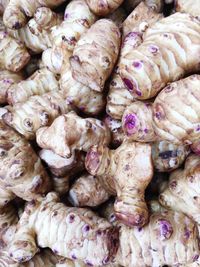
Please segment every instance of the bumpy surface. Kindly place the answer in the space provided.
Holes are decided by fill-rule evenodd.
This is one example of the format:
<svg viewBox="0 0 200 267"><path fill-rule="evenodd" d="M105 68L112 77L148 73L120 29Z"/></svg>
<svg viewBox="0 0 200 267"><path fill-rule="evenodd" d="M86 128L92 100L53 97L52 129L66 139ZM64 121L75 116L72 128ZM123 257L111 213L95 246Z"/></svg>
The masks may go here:
<svg viewBox="0 0 200 267"><path fill-rule="evenodd" d="M122 4L123 0L107 0L103 1L99 0L88 0L86 1L90 8L92 12L99 16L103 16L107 15L115 10Z"/></svg>
<svg viewBox="0 0 200 267"><path fill-rule="evenodd" d="M9 104L14 105L14 104L27 101L31 96L36 95L42 95L50 91L58 91L59 89L58 81L56 79L53 73L48 70L48 69L44 68L38 70L25 81L25 80L15 85L13 85L8 89L7 93L7 97Z"/></svg>
<svg viewBox="0 0 200 267"><path fill-rule="evenodd" d="M30 56L27 50L23 44L19 41L9 36L7 32L3 31L0 31L0 68L2 68L6 69L10 71L17 72L21 70L28 62L30 58Z"/></svg>
<svg viewBox="0 0 200 267"><path fill-rule="evenodd" d="M25 200L30 200L39 198L42 194L47 192L50 188L50 182L48 177L42 165L40 160L35 153L28 142L19 135L9 127L5 125L1 120L0 122L0 155L1 159L0 166L0 187L7 193L9 197L4 201L4 205L15 197L15 195L20 197Z"/></svg>
<svg viewBox="0 0 200 267"><path fill-rule="evenodd" d="M33 17L34 14L37 8L42 7L47 7L52 8L56 7L64 2L66 0L56 0L58 1L52 0L10 0L9 3L6 8L4 14L3 18L5 26L11 29L17 29L21 28L25 25L27 21L27 17Z"/></svg>
<svg viewBox="0 0 200 267"><path fill-rule="evenodd" d="M200 5L199 0L175 0L175 8L177 12L183 12L188 13L196 17L200 18Z"/></svg>
<svg viewBox="0 0 200 267"><path fill-rule="evenodd" d="M86 170L93 175L100 176L100 180L102 184L110 194L117 194L115 205L115 215L124 223L131 226L143 226L148 220L148 211L144 197L144 191L151 180L153 175L153 170L151 156L151 146L147 144L131 143L124 142L120 147L115 150L110 150L103 146L93 146L88 152L86 158Z"/></svg>
<svg viewBox="0 0 200 267"><path fill-rule="evenodd" d="M33 257L37 250L36 242L41 247L48 247L52 249L54 253L74 260L79 259L90 265L100 265L108 263L114 258L118 248L118 229L113 227L105 220L98 217L91 211L84 209L70 208L59 202L59 200L55 193L51 193L40 203L32 202L28 205L19 222L18 229L9 249L9 252L12 258L19 262L23 262L28 260Z"/></svg>
<svg viewBox="0 0 200 267"><path fill-rule="evenodd" d="M198 204L200 197L200 190L198 185L199 181L198 182L200 170L200 158L195 155L190 155L186 160L184 169L179 169L174 171L170 176L170 180L167 187L160 196L160 200L161 204L174 210L182 212L193 218L199 225L200 219L199 213L200 214L199 204Z"/></svg>
<svg viewBox="0 0 200 267"><path fill-rule="evenodd" d="M40 127L50 125L56 117L57 117L61 114L64 114L71 110L71 107L67 104L61 91L53 91L48 93L47 93L40 96L36 95L29 98L26 102L22 103L18 103L13 106L8 106L7 108L8 112L3 116L4 121L10 126L12 127L28 139L34 139L36 132Z"/></svg>
<svg viewBox="0 0 200 267"><path fill-rule="evenodd" d="M88 6L84 0L72 0L67 6L65 10L64 19L64 20L61 25L58 26L52 29L52 39L55 46L59 46L72 52L77 42L80 38L83 33L85 33L96 20L97 19L95 15L90 11Z"/></svg>
<svg viewBox="0 0 200 267"><path fill-rule="evenodd" d="M170 142L178 144L184 143L185 144L190 144L198 140L200 136L200 108L199 104L200 94L200 75L193 75L181 80L177 82L172 83L165 88L157 97L154 102L153 107L153 125L155 132L159 139L163 140L167 140Z"/></svg>
<svg viewBox="0 0 200 267"><path fill-rule="evenodd" d="M7 102L7 92L8 90L12 85L17 83L23 80L24 77L23 77L22 73L14 73L10 71L3 70L1 71L0 72L0 104L6 104Z"/></svg>
<svg viewBox="0 0 200 267"><path fill-rule="evenodd" d="M136 49L131 49L125 53L123 58L120 59L119 69L120 75L124 82L127 88L133 96L139 99L148 99L154 96L164 87L170 82L176 81L188 73L198 71L199 69L199 57L195 56L200 53L200 49L199 45L200 39L200 22L192 16L187 14L176 13L168 17L164 18L153 25L145 32L143 43Z"/></svg>
<svg viewBox="0 0 200 267"><path fill-rule="evenodd" d="M97 119L89 118L84 119L78 116L75 112L71 111L67 115L63 115L54 120L54 121L50 127L43 127L38 130L36 138L38 144L41 148L50 149L57 154L63 157L71 157L74 150L82 150L86 152L92 145L97 144L107 145L110 140L110 133L108 129L104 123Z"/></svg>
<svg viewBox="0 0 200 267"><path fill-rule="evenodd" d="M80 82L94 90L99 92L103 91L105 82L107 80L111 73L118 56L120 44L120 32L118 27L111 20L105 19L101 19L91 26L91 27L80 39L77 43L73 52L73 57L70 58L70 62L71 64L73 77Z"/></svg>
<svg viewBox="0 0 200 267"><path fill-rule="evenodd" d="M171 171L178 168L184 161L190 152L189 146L177 145L164 141L159 141L161 142L157 142L152 145L152 155L154 166L156 171L162 172L166 172Z"/></svg>

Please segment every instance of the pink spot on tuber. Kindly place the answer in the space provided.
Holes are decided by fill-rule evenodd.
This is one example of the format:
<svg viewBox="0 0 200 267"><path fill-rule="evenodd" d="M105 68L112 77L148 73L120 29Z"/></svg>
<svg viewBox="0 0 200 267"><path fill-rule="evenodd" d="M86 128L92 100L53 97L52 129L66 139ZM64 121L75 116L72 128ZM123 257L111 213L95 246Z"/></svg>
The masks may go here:
<svg viewBox="0 0 200 267"><path fill-rule="evenodd" d="M188 240L190 236L191 233L187 227L185 227L184 230L184 238Z"/></svg>
<svg viewBox="0 0 200 267"><path fill-rule="evenodd" d="M130 91L132 91L134 87L132 83L129 79L123 78L123 81L125 85L128 89Z"/></svg>
<svg viewBox="0 0 200 267"><path fill-rule="evenodd" d="M137 117L136 114L132 113L133 114L129 114L125 116L125 122L124 126L126 130L127 135L130 135L136 132Z"/></svg>
<svg viewBox="0 0 200 267"><path fill-rule="evenodd" d="M83 226L82 231L84 233L85 233L89 232L90 228L91 227L87 224Z"/></svg>
<svg viewBox="0 0 200 267"><path fill-rule="evenodd" d="M75 215L74 214L70 214L68 218L68 222L71 223L73 223L75 219Z"/></svg>
<svg viewBox="0 0 200 267"><path fill-rule="evenodd" d="M173 229L171 223L169 221L162 219L160 221L159 219L160 231L160 235L162 239L169 239L173 232Z"/></svg>
<svg viewBox="0 0 200 267"><path fill-rule="evenodd" d="M85 260L85 264L89 266L93 266L93 265L89 260Z"/></svg>
<svg viewBox="0 0 200 267"><path fill-rule="evenodd" d="M193 258L193 262L197 261L199 257L199 255L195 255Z"/></svg>
<svg viewBox="0 0 200 267"><path fill-rule="evenodd" d="M157 46L153 45L149 45L149 48L148 48L151 53L153 54L157 54L159 50L159 48Z"/></svg>
<svg viewBox="0 0 200 267"><path fill-rule="evenodd" d="M177 182L175 181L171 181L169 184L169 186L171 190L175 190L175 189L177 186Z"/></svg>
<svg viewBox="0 0 200 267"><path fill-rule="evenodd" d="M144 66L143 65L142 61L138 60L134 60L136 61L133 61L133 64L134 68L139 69L140 69Z"/></svg>

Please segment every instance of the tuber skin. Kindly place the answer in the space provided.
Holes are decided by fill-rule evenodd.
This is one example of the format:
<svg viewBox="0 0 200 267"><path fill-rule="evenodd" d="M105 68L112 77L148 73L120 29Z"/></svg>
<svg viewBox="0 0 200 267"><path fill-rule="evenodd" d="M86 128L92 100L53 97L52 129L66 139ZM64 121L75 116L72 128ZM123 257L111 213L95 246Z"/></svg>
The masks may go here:
<svg viewBox="0 0 200 267"><path fill-rule="evenodd" d="M39 153L40 158L47 164L50 171L54 176L62 177L65 176L70 173L72 175L74 175L84 170L84 165L85 157L83 153L84 152L79 151L73 152L70 158L64 158L56 154L50 150L44 149L42 149Z"/></svg>
<svg viewBox="0 0 200 267"><path fill-rule="evenodd" d="M89 265L101 265L108 264L114 258L118 248L118 229L113 227L107 221L96 216L93 212L86 209L70 208L59 202L59 199L55 193L49 193L42 202L30 202L27 206L19 222L17 230L9 248L9 254L11 258L18 262L24 262L29 260L34 256L38 249L37 246L44 247L49 247L56 254L73 260L78 259ZM27 247L23 245L27 243Z"/></svg>
<svg viewBox="0 0 200 267"><path fill-rule="evenodd" d="M151 26L145 33L143 39L143 43L135 49L131 49L125 53L122 51L123 57L120 58L119 71L121 77L128 90L135 98L144 100L154 97L157 93L169 83L180 79L185 75L199 70L199 59L196 55L200 54L200 48L199 44L200 40L200 22L189 14L176 13L168 17L162 19ZM166 46L162 46L164 42ZM174 60L170 60L172 56Z"/></svg>
<svg viewBox="0 0 200 267"><path fill-rule="evenodd" d="M75 47L73 52L73 56L70 58L70 62L74 79L96 91L102 92L104 88L104 84L110 75L113 69L117 59L119 51L121 39L121 35L118 27L111 20L105 19L101 19L94 23L91 27L80 39L77 43Z"/></svg>
<svg viewBox="0 0 200 267"><path fill-rule="evenodd" d="M41 127L49 125L53 122L53 120L61 114L65 114L71 110L71 107L67 104L61 91L52 91L41 96L37 95L30 97L26 102L22 103L18 103L13 106L7 106L7 112L3 115L3 119L9 126L13 128L21 134L27 139L32 140L35 138L36 131Z"/></svg>
<svg viewBox="0 0 200 267"><path fill-rule="evenodd" d="M88 118L84 119L80 117L73 111L72 111L67 114L60 116L56 119L54 121L50 127L43 127L38 130L36 134L36 140L38 144L41 148L49 149L62 157L70 158L75 150L81 150L87 152L89 148L93 145L97 144L108 145L110 141L110 134L109 130L104 123L99 120L92 118Z"/></svg>
<svg viewBox="0 0 200 267"><path fill-rule="evenodd" d="M106 147L101 145L92 147L87 154L85 164L87 171L92 175L99 176L100 181L109 194L113 195L117 195L115 206L115 213L117 218L124 223L130 226L142 226L148 222L148 211L144 197L144 193L147 186L150 182L153 176L153 166L151 156L151 146L147 144L137 143L129 143L125 142L115 150L110 150Z"/></svg>
<svg viewBox="0 0 200 267"><path fill-rule="evenodd" d="M175 8L176 12L185 12L190 14L195 17L200 18L200 4L198 0L175 0Z"/></svg>
<svg viewBox="0 0 200 267"><path fill-rule="evenodd" d="M105 16L109 14L114 12L123 2L123 0L107 0L103 1L99 0L86 0L87 3L92 12L98 16Z"/></svg>
<svg viewBox="0 0 200 267"><path fill-rule="evenodd" d="M2 16L6 7L8 4L10 0L0 0L0 16Z"/></svg>
<svg viewBox="0 0 200 267"><path fill-rule="evenodd" d="M23 102L27 101L31 96L36 95L42 95L50 91L58 91L59 89L59 85L57 80L52 72L45 68L37 70L34 74L33 74L26 80L22 81L17 84L12 85L8 90L7 93L7 99L9 104L12 105Z"/></svg>
<svg viewBox="0 0 200 267"><path fill-rule="evenodd" d="M199 175L200 171L200 159L198 155L191 154L186 160L184 169L180 169L176 170L171 173L169 182L166 189L160 194L159 200L162 205L168 208L184 213L190 217L196 222L200 225L199 206L200 192L198 184Z"/></svg>
<svg viewBox="0 0 200 267"><path fill-rule="evenodd" d="M83 206L95 207L103 203L107 200L109 199L110 195L100 182L99 179L91 175L87 174L85 174L78 178L72 186L69 192L69 201L76 207L85 207Z"/></svg>
<svg viewBox="0 0 200 267"><path fill-rule="evenodd" d="M123 59L127 52L137 48L142 42L142 37L145 31L154 23L164 17L160 14L158 14L148 7L143 3L140 3L126 19L123 23L122 27L123 35L123 42L122 46L123 48L120 53L120 58ZM127 89L122 80L119 74L119 67L116 68L113 74L112 79L109 85L109 92L107 98L107 103L106 110L109 115L115 119L121 120L125 108L135 101L135 96L130 93ZM120 64L120 61L117 63Z"/></svg>
<svg viewBox="0 0 200 267"><path fill-rule="evenodd" d="M38 199L43 194L49 191L51 186L49 178L42 165L40 160L35 153L29 143L9 127L3 123L2 119L0 122L0 154L1 158L0 167L0 190L5 191L2 197L5 201L0 200L0 204L4 205L17 196L25 200L30 201L33 199ZM6 193L7 199L4 198Z"/></svg>
<svg viewBox="0 0 200 267"><path fill-rule="evenodd" d="M159 172L169 172L176 169L182 165L182 164L185 160L190 152L189 146L177 145L165 141L161 141L159 142L155 142L152 146L152 157L154 164L155 170Z"/></svg>
<svg viewBox="0 0 200 267"><path fill-rule="evenodd" d="M50 0L37 0L33 1L27 0L10 0L4 12L3 18L5 26L11 29L15 29L16 30L21 28L26 25L27 21L27 17L33 17L36 10L40 7L45 7L54 8L66 1L64 0L56 0L58 1Z"/></svg>
<svg viewBox="0 0 200 267"><path fill-rule="evenodd" d="M15 72L19 72L28 62L30 60L30 56L25 46L19 41L12 37L8 35L8 33L4 31L0 31L0 69L5 69L9 71Z"/></svg>
<svg viewBox="0 0 200 267"><path fill-rule="evenodd" d="M97 18L90 10L88 6L84 0L72 0L67 6L65 10L64 19L64 21L58 26L53 28L52 31L51 35L54 46L58 47L62 47L62 49L67 49L65 50L73 51L76 44L82 35L82 34L86 32L96 20Z"/></svg>
<svg viewBox="0 0 200 267"><path fill-rule="evenodd" d="M181 213L166 210L160 206L154 200L154 203L149 204L154 206L152 211L152 213L148 224L142 228L141 227L135 228L130 228L117 222L113 215L113 211L112 204L109 203L110 206L104 207L102 215L114 225L120 225L120 233L119 237L120 243L117 254L115 258L115 262L123 266L135 267L170 266L185 266L185 264L193 263L197 260L199 253L198 237L199 235L196 223Z"/></svg>
<svg viewBox="0 0 200 267"><path fill-rule="evenodd" d="M128 139L143 142L149 142L159 140L164 140L179 145L181 144L186 145L191 144L199 140L200 134L199 135L200 126L199 128L200 112L198 102L200 83L200 75L192 75L186 78L170 84L162 90L156 98L153 104L148 106L143 102L135 102L125 110L122 120L122 127Z"/></svg>
<svg viewBox="0 0 200 267"><path fill-rule="evenodd" d="M122 144L123 140L125 139L125 135L122 129L122 125L120 120L116 120L111 117L107 115L106 115L103 121L105 121L104 122L110 130L111 134L111 143L110 143L113 148L117 148L118 146Z"/></svg>
<svg viewBox="0 0 200 267"><path fill-rule="evenodd" d="M17 73L11 72L12 71L3 70L1 71L0 72L0 104L6 104L7 102L7 92L12 85L16 84L24 79L23 74L21 72Z"/></svg>

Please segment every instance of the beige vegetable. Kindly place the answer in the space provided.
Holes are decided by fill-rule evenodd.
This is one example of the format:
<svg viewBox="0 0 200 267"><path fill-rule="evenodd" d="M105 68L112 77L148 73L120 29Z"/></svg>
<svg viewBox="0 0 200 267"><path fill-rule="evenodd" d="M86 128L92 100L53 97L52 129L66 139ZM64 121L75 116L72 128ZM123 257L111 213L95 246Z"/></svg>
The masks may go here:
<svg viewBox="0 0 200 267"><path fill-rule="evenodd" d="M199 71L199 59L196 55L200 54L200 22L192 16L187 14L176 13L168 17L164 18L153 25L145 32L143 43L136 49L131 49L125 53L121 52L124 56L120 58L119 71L120 75L127 88L134 97L138 99L148 99L153 97L170 82L178 80L185 75L191 72Z"/></svg>
<svg viewBox="0 0 200 267"><path fill-rule="evenodd" d="M84 119L78 116L75 112L72 111L67 114L61 116L54 120L54 121L50 127L42 127L37 131L36 140L38 144L41 148L49 149L60 156L69 158L75 150L82 150L87 152L92 145L97 144L108 145L110 140L110 133L107 127L100 120L89 118Z"/></svg>
<svg viewBox="0 0 200 267"><path fill-rule="evenodd" d="M45 7L54 8L63 3L66 0L56 0L58 1L50 0L34 0L36 1L28 0L10 0L5 10L3 18L6 26L7 27L11 29L19 29L23 27L27 22L27 17L33 17L34 14L38 7Z"/></svg>
<svg viewBox="0 0 200 267"><path fill-rule="evenodd" d="M42 165L40 160L35 153L32 148L30 144L14 131L9 127L5 125L1 120L0 122L0 155L1 159L0 164L0 186L1 190L7 194L8 198L3 204L4 205L10 200L14 199L16 195L17 196L25 200L39 199L40 196L50 190L50 181ZM5 195L3 194L3 200Z"/></svg>
<svg viewBox="0 0 200 267"><path fill-rule="evenodd" d="M19 221L18 228L10 247L9 252L11 256L15 261L22 262L26 261L33 257L37 251L37 246L51 248L55 254L73 259L73 260L78 259L83 261L87 264L98 265L107 264L114 258L118 248L118 229L113 227L105 220L98 217L92 212L86 209L70 208L59 202L58 196L54 193L49 193L41 203L37 202L30 202ZM27 243L27 247L23 245Z"/></svg>
<svg viewBox="0 0 200 267"><path fill-rule="evenodd" d="M0 104L6 104L7 102L7 93L9 89L12 85L17 83L23 80L24 79L23 74L19 72L20 73L14 73L10 71L5 70L1 70L3 71L0 71Z"/></svg>
<svg viewBox="0 0 200 267"><path fill-rule="evenodd" d="M65 114L71 110L71 107L67 104L61 91L52 91L41 96L37 95L30 97L26 102L22 103L18 103L13 106L8 106L7 108L8 112L2 116L6 123L28 139L34 139L36 132L40 127L50 125L56 117L57 117L61 114Z"/></svg>
<svg viewBox="0 0 200 267"><path fill-rule="evenodd" d="M95 21L96 21L97 17L90 11L88 6L84 0L72 0L67 6L65 10L64 20L61 25L57 26L52 29L52 35L51 33L53 44L57 47L62 47L62 49L66 49L72 52L77 42L80 38L82 34L86 32Z"/></svg>
<svg viewBox="0 0 200 267"><path fill-rule="evenodd" d="M0 15L3 15L4 11L10 0L0 0Z"/></svg>
<svg viewBox="0 0 200 267"><path fill-rule="evenodd" d="M122 129L122 125L120 120L116 120L109 116L106 116L104 119L104 121L108 128L110 129L111 133L111 144L113 147L117 147L122 143L125 138L125 135Z"/></svg>
<svg viewBox="0 0 200 267"><path fill-rule="evenodd" d="M124 223L131 226L142 226L148 222L148 211L144 197L144 191L151 180L153 175L153 168L151 156L151 146L147 144L135 143L129 143L125 142L115 150L110 150L104 146L94 146L88 151L85 164L88 171L91 175L99 176L99 181L109 194L113 195L117 194L115 205L115 213L118 219Z"/></svg>
<svg viewBox="0 0 200 267"><path fill-rule="evenodd" d="M177 12L185 12L190 14L195 17L200 18L200 5L199 0L175 0L175 8Z"/></svg>
<svg viewBox="0 0 200 267"><path fill-rule="evenodd" d="M45 50L53 45L52 41L51 32L51 28L54 26L61 24L62 20L62 16L53 12L49 8L41 7L42 8L38 8L35 14L35 18L29 20L28 24L24 26L24 27L17 30L12 30L8 29L9 34L25 44L27 48L28 48L35 53L38 54ZM49 20L52 16L54 19L50 21ZM42 22L45 26L43 28ZM38 22L41 23L41 24L38 24Z"/></svg>
<svg viewBox="0 0 200 267"><path fill-rule="evenodd" d="M89 7L93 13L99 16L103 16L107 15L111 13L115 10L122 4L123 0L107 0L103 1L99 0L86 0L87 3Z"/></svg>
<svg viewBox="0 0 200 267"><path fill-rule="evenodd" d="M155 141L156 139L163 140L176 144L191 144L199 140L200 134L200 127L199 123L200 117L200 111L198 102L200 91L199 92L200 84L200 75L191 75L191 76L176 82L170 84L162 90L155 100L152 106L147 105L142 102L136 102L129 106L124 113L122 121L122 126L129 140L141 141L144 142Z"/></svg>
<svg viewBox="0 0 200 267"><path fill-rule="evenodd" d="M59 89L58 81L57 80L52 72L45 68L37 70L34 74L32 74L27 80L19 82L18 84L15 84L10 87L7 92L7 99L9 103L9 104L14 105L14 104L27 101L31 96L36 95L42 95L50 91L58 91Z"/></svg>
<svg viewBox="0 0 200 267"><path fill-rule="evenodd" d="M94 90L99 92L103 92L105 82L109 77L116 62L118 56L121 39L120 38L120 32L118 28L115 23L107 19L101 19L91 26L91 27L80 39L76 45L73 53L73 57L70 58L70 61L72 69L72 74L75 79L80 82Z"/></svg>
<svg viewBox="0 0 200 267"><path fill-rule="evenodd" d="M199 208L199 204L198 204L200 196L200 192L198 184L199 173L200 167L200 158L197 156L192 154L186 160L184 169L179 169L174 171L170 176L170 180L167 187L161 194L159 200L164 206L174 210L182 212L189 216L199 224L200 223Z"/></svg>
<svg viewBox="0 0 200 267"><path fill-rule="evenodd" d="M0 31L0 68L6 69L10 71L17 72L19 72L28 62L30 58L30 56L27 50L23 44L17 40L9 36L7 32L3 31Z"/></svg>

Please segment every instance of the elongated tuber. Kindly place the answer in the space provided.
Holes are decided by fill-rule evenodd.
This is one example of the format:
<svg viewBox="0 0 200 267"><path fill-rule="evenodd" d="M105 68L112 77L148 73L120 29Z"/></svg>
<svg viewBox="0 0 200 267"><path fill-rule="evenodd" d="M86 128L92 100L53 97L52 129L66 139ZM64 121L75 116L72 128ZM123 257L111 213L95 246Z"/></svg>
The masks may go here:
<svg viewBox="0 0 200 267"><path fill-rule="evenodd" d="M0 122L0 154L1 158L0 167L0 187L8 193L10 192L12 198L7 200L5 204L16 196L18 196L25 200L31 200L39 197L50 189L51 184L49 179L42 165L40 160L35 153L28 142L22 138L22 137L1 121Z"/></svg>
<svg viewBox="0 0 200 267"><path fill-rule="evenodd" d="M99 0L96 1L92 0L86 0L87 3L89 7L93 13L99 16L103 16L107 15L111 13L115 10L122 4L123 0L107 0L103 1Z"/></svg>
<svg viewBox="0 0 200 267"><path fill-rule="evenodd" d="M77 42L80 38L83 33L85 33L96 20L97 19L95 15L90 11L88 6L84 0L72 0L67 6L65 10L64 19L64 20L61 25L58 26L53 28L51 33L53 44L58 47L61 47L70 51L74 51L73 50Z"/></svg>
<svg viewBox="0 0 200 267"><path fill-rule="evenodd" d="M41 127L49 125L53 122L53 120L61 114L64 114L71 110L71 107L67 104L61 91L52 91L41 96L37 95L30 97L26 102L22 103L18 103L13 106L7 106L8 112L2 116L6 123L28 139L34 139L37 130Z"/></svg>
<svg viewBox="0 0 200 267"><path fill-rule="evenodd" d="M25 81L21 81L20 83L13 85L8 89L7 94L7 99L9 103L9 104L14 105L14 104L27 101L30 96L37 95L42 95L50 91L58 91L59 89L58 81L57 80L52 72L45 68L38 70Z"/></svg>
<svg viewBox="0 0 200 267"><path fill-rule="evenodd" d="M4 12L4 16L3 17L4 23L8 28L17 30L21 28L25 25L27 21L27 17L33 17L34 14L37 8L42 7L46 7L53 8L58 6L64 2L66 0L56 0L58 1L50 0L44 0L42 1L38 0L34 1L24 0L10 0Z"/></svg>
<svg viewBox="0 0 200 267"><path fill-rule="evenodd" d="M118 56L121 39L120 37L121 35L119 30L115 23L107 19L102 19L94 23L91 27L80 39L77 43L73 51L73 55L70 59L72 70L72 74L75 79L80 82L94 90L99 92L103 91L105 82L109 77L116 62Z"/></svg>
<svg viewBox="0 0 200 267"><path fill-rule="evenodd" d="M166 210L156 204L156 210L154 210L150 217L149 224L141 228L130 228L124 225L120 224L119 247L115 260L115 262L123 266L137 267L166 266L185 266L185 264L191 264L197 261L199 254L198 238L199 234L195 222L181 213ZM115 220L111 203L110 205L104 208L102 215L115 225L119 225L119 223Z"/></svg>
<svg viewBox="0 0 200 267"><path fill-rule="evenodd" d="M153 175L153 168L151 156L151 146L147 144L131 143L124 142L122 145L115 150L110 150L104 146L93 146L88 152L86 158L86 168L90 174L98 176L102 184L109 194L115 194L116 191L117 196L115 204L115 213L118 219L124 223L131 226L143 226L148 220L148 212L144 197L144 191L151 180Z"/></svg>
<svg viewBox="0 0 200 267"><path fill-rule="evenodd" d="M171 173L169 182L167 187L160 195L159 200L161 204L168 208L185 213L190 217L194 219L200 225L199 206L200 192L198 184L198 180L200 171L200 159L198 156L191 154L186 160L184 169L178 169Z"/></svg>
<svg viewBox="0 0 200 267"><path fill-rule="evenodd" d="M38 144L41 148L50 149L55 153L63 157L71 157L72 153L76 150L82 150L86 152L92 145L97 144L108 145L110 140L110 133L108 129L104 123L97 119L89 118L84 119L78 116L75 112L72 111L67 114L61 116L54 120L54 121L50 127L44 127L40 128L37 132L36 139Z"/></svg>
<svg viewBox="0 0 200 267"><path fill-rule="evenodd" d="M125 55L122 48L123 57L120 58L119 71L121 77L127 88L134 97L138 99L148 99L153 97L170 82L178 80L185 75L191 72L199 71L199 59L196 55L200 54L200 48L199 44L200 40L200 22L189 14L176 13L168 17L162 19L154 24L145 32L143 43L136 49L127 51Z"/></svg>
<svg viewBox="0 0 200 267"><path fill-rule="evenodd" d="M199 133L200 129L199 121L200 111L198 102L199 102L200 75L191 75L191 76L176 82L170 84L162 90L156 98L152 106L147 105L142 102L136 102L129 106L124 113L122 121L122 126L128 138L127 139L145 142L158 140L163 140L178 144L191 144L199 139L200 135Z"/></svg>
<svg viewBox="0 0 200 267"><path fill-rule="evenodd" d="M17 83L23 80L24 78L22 73L14 73L10 71L5 70L1 70L3 71L0 71L0 104L6 104L7 102L7 94L8 90L12 85Z"/></svg>
<svg viewBox="0 0 200 267"><path fill-rule="evenodd" d="M28 260L33 257L37 250L37 244L41 247L48 247L52 249L55 254L69 258L73 260L78 259L83 261L89 265L101 265L108 264L114 257L118 248L118 229L113 227L105 220L98 217L91 211L84 209L70 208L59 202L58 196L54 193L49 193L41 203L37 202L30 202L25 211L20 219L17 231L9 249L10 256L16 261L23 262ZM27 247L23 245L27 243Z"/></svg>
<svg viewBox="0 0 200 267"><path fill-rule="evenodd" d="M30 58L30 56L26 48L22 43L15 39L9 36L7 32L4 31L0 31L0 67L6 69L10 71L17 72L21 70L28 62Z"/></svg>

